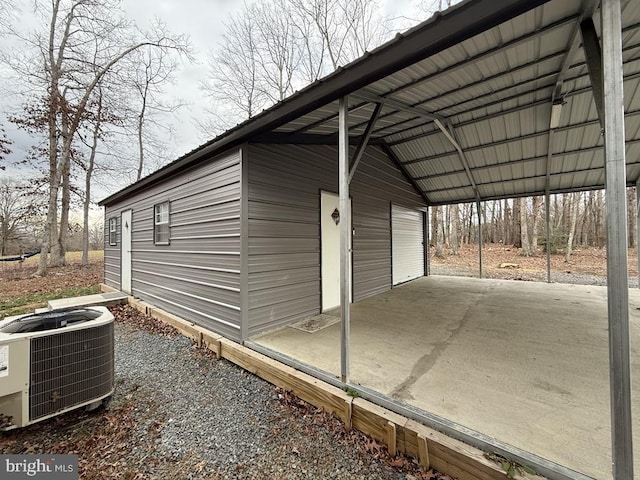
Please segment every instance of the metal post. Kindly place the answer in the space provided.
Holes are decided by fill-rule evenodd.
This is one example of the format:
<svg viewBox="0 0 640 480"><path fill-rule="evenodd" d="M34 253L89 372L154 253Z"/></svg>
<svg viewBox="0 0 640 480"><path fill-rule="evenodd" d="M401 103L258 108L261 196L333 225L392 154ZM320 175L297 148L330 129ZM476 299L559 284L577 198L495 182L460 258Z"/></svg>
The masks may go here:
<svg viewBox="0 0 640 480"><path fill-rule="evenodd" d="M350 313L351 290L350 265L350 233L351 218L349 195L349 150L348 127L348 100L346 96L339 99L339 202L340 222L339 226L340 232L340 293L341 315L341 380L346 384L349 380Z"/></svg>
<svg viewBox="0 0 640 480"><path fill-rule="evenodd" d="M482 240L482 227L481 208L480 210L481 204L480 200L477 200L476 202L478 221L478 249L479 271L479 278L483 278L482 252L483 241Z"/></svg>
<svg viewBox="0 0 640 480"><path fill-rule="evenodd" d="M636 240L637 262L637 267L638 287L640 290L640 178L636 183L636 207L637 212L636 224L637 229L636 232Z"/></svg>
<svg viewBox="0 0 640 480"><path fill-rule="evenodd" d="M617 480L634 478L633 460L630 374L629 323L627 256L626 187L622 53L621 24L621 0L601 0L602 67L604 90L605 179L606 195L608 306L611 410L613 478Z"/></svg>
<svg viewBox="0 0 640 480"><path fill-rule="evenodd" d="M547 282L551 284L551 243L550 220L550 195L548 189L545 194L545 206L546 240L545 247L546 253L546 260Z"/></svg>
<svg viewBox="0 0 640 480"><path fill-rule="evenodd" d="M424 250L425 258L425 275L428 276L430 275L430 207L427 207L426 211L424 214L424 236L425 246Z"/></svg>

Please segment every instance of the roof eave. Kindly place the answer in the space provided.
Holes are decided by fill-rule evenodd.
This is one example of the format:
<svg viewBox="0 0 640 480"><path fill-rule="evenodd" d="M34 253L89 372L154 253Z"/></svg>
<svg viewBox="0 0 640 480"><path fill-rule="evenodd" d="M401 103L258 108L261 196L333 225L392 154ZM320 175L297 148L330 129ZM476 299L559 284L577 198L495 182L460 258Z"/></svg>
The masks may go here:
<svg viewBox="0 0 640 480"><path fill-rule="evenodd" d="M448 10L443 14L437 14L404 34L400 34L390 41L343 68L337 70L323 79L312 84L288 98L196 149L139 181L98 202L100 206L110 205L132 194L143 190L185 168L189 167L249 140L251 136L266 132L402 69L550 1L546 0L515 0L507 2L500 0L470 0Z"/></svg>

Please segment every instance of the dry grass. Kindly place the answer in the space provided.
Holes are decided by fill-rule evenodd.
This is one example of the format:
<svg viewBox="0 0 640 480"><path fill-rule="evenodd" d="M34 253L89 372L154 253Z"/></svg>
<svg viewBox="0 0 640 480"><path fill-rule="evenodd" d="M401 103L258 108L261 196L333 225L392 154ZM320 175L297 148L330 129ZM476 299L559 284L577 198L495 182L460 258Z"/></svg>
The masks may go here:
<svg viewBox="0 0 640 480"><path fill-rule="evenodd" d="M27 259L23 262L16 261L12 262L0 262L0 269L23 268L36 268L39 260L39 255L36 255ZM75 251L73 252L66 252L65 259L68 264L80 264L82 257L82 251ZM93 250L89 252L89 263L99 263L103 262L104 256L104 250ZM7 256L12 257L13 255Z"/></svg>

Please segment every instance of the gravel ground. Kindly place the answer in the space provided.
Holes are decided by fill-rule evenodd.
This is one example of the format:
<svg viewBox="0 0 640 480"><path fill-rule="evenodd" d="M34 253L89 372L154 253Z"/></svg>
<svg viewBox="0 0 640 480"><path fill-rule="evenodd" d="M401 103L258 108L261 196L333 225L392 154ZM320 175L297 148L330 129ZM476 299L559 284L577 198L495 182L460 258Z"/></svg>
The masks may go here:
<svg viewBox="0 0 640 480"><path fill-rule="evenodd" d="M452 480L447 476L421 470L415 461L404 457L390 458L384 446L354 430L347 432L340 421L223 359L217 360L212 352L198 348L170 327L143 315L128 306L112 307L116 320L116 391L106 406L89 413L79 409L24 428L0 434L0 454L40 454L73 453L79 456L80 479L163 479L329 479Z"/></svg>
<svg viewBox="0 0 640 480"><path fill-rule="evenodd" d="M380 445L356 432L346 432L340 422L227 361L217 360L211 352L195 348L190 340L178 335L169 336L150 333L128 323L119 322L116 326L116 375L119 392L113 402L142 401L138 409L137 427L131 439L131 457L126 460L129 464L137 462L142 478L317 479L390 479L447 478L431 473L423 474L415 463L403 458L392 460ZM155 432L154 449L149 447L149 432Z"/></svg>

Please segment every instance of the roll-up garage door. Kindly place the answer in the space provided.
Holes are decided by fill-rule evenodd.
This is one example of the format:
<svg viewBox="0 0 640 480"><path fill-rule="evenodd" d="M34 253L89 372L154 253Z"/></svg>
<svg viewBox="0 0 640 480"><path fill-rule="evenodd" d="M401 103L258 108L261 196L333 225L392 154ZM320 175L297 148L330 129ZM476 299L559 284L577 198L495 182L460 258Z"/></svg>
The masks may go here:
<svg viewBox="0 0 640 480"><path fill-rule="evenodd" d="M420 277L424 275L423 226L422 212L392 205L391 217L392 221L392 281L394 285Z"/></svg>

